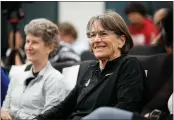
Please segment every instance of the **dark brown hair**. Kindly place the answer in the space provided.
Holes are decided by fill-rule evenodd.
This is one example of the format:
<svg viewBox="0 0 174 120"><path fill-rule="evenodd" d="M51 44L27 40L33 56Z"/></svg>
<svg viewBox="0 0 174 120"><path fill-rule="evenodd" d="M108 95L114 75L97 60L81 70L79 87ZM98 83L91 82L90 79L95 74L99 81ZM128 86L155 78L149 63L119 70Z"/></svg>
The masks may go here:
<svg viewBox="0 0 174 120"><path fill-rule="evenodd" d="M62 23L58 25L60 32L64 34L65 35L70 35L75 39L77 39L78 36L77 31L73 25L67 22L63 22L65 23Z"/></svg>

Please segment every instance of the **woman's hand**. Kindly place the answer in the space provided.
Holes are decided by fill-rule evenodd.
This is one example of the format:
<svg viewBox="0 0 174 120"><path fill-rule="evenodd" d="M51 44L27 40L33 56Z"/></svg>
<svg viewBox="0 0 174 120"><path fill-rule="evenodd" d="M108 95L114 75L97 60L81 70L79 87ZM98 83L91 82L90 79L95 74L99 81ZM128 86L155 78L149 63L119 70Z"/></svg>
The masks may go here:
<svg viewBox="0 0 174 120"><path fill-rule="evenodd" d="M12 118L9 113L8 110L4 109L2 110L1 111L1 119L4 120L12 120Z"/></svg>

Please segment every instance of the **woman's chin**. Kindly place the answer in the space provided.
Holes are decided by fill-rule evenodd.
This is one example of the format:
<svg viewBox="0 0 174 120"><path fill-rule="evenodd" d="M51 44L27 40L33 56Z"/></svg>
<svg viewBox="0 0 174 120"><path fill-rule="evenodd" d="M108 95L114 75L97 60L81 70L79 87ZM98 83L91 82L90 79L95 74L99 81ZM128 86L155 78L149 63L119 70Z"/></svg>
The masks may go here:
<svg viewBox="0 0 174 120"><path fill-rule="evenodd" d="M31 58L27 58L27 61L33 62L34 60Z"/></svg>
<svg viewBox="0 0 174 120"><path fill-rule="evenodd" d="M106 59L106 56L102 55L95 55L96 58L100 60Z"/></svg>

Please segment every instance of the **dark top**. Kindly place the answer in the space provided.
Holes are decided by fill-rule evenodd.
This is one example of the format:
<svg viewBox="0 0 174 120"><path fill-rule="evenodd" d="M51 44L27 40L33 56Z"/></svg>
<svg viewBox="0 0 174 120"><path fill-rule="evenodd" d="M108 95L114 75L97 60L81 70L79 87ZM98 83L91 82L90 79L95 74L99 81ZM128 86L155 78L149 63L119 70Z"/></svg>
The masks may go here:
<svg viewBox="0 0 174 120"><path fill-rule="evenodd" d="M45 119L74 119L72 120L78 119L90 113L97 108L104 106L115 107L127 110L134 112L138 112L140 111L142 106L143 90L144 90L143 83L145 76L144 70L140 67L138 60L135 58L122 55L122 56L106 63L104 70L100 71L99 66L99 62L94 62L90 64L89 64L82 70L80 70L80 74L78 76L77 83L75 87L65 99L64 101L63 101L58 105L54 107L42 114L36 118L40 120Z"/></svg>

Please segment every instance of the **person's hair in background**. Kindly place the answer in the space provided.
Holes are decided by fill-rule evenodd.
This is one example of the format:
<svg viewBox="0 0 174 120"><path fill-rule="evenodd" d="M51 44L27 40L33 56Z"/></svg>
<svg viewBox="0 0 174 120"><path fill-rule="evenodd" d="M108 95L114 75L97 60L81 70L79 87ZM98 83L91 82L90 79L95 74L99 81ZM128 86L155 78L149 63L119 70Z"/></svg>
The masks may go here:
<svg viewBox="0 0 174 120"><path fill-rule="evenodd" d="M91 31L93 25L96 21L101 23L102 27L106 30L113 31L114 33L115 34L120 36L123 35L127 38L126 39L124 46L121 49L121 53L123 54L127 54L127 53L133 46L133 42L131 37L130 34L129 30L126 24L120 15L115 12L111 11L113 10L108 10L105 15L95 16L93 18L92 17L88 23L87 27L87 31ZM87 32L87 36L90 37L88 33Z"/></svg>
<svg viewBox="0 0 174 120"><path fill-rule="evenodd" d="M129 28L130 32L134 42L134 46L143 45L149 45L151 44L153 39L157 36L158 32L158 31L155 26L156 25L153 25L151 17L149 15L147 10L145 6L139 2L135 2L135 1L127 4L124 11L127 16L130 23Z"/></svg>
<svg viewBox="0 0 174 120"><path fill-rule="evenodd" d="M5 63L5 67L9 73L10 70L12 65L21 65L25 63L25 60L20 53L18 49L12 49L12 50Z"/></svg>
<svg viewBox="0 0 174 120"><path fill-rule="evenodd" d="M143 17L147 17L148 12L147 11L146 7L138 2L132 2L128 3L128 4L125 9L125 12L127 15L131 13L138 13L142 15Z"/></svg>
<svg viewBox="0 0 174 120"><path fill-rule="evenodd" d="M53 54L55 50L56 51L57 50L59 42L59 30L57 26L50 21L46 19L42 18L38 19L35 19L30 22L30 23L25 26L24 30L26 35L31 34L34 36L39 37L41 37L43 41L45 44L45 46L53 45L53 51L49 54ZM43 22L47 23L48 24L43 24Z"/></svg>
<svg viewBox="0 0 174 120"><path fill-rule="evenodd" d="M148 13L146 7L140 3L138 2L132 2L128 3L128 4L125 8L125 13L128 17L130 24L131 24L138 28L139 26L140 28L139 24L142 24L144 20L144 18L147 18L148 17Z"/></svg>
<svg viewBox="0 0 174 120"><path fill-rule="evenodd" d="M65 22L58 24L58 25L60 32L60 39L63 40L63 41L71 44L72 42L73 44L74 40L75 42L78 36L77 30L75 28L71 23L67 22Z"/></svg>

